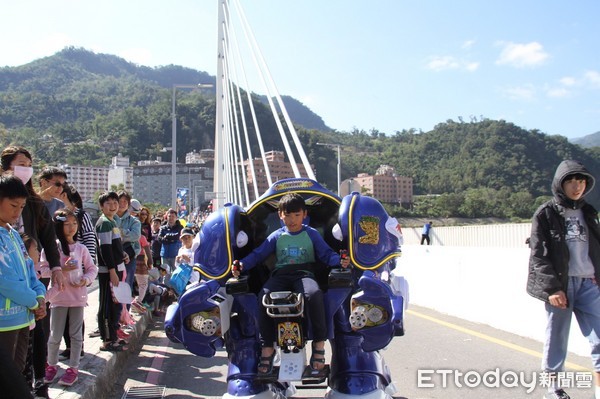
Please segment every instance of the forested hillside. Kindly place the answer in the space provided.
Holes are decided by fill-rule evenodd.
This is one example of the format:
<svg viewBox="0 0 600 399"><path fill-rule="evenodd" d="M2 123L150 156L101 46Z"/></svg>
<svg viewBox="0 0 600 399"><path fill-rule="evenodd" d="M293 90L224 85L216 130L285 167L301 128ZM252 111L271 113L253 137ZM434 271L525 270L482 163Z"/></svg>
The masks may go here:
<svg viewBox="0 0 600 399"><path fill-rule="evenodd" d="M561 160L568 158L580 159L600 178L600 147L584 148L560 136L550 136L536 130L525 130L509 122L485 119L466 123L449 120L426 132L400 128L395 132L363 131L340 132L330 131L319 116L292 98L285 98L292 105L289 110L319 181L335 191L337 158L334 148L316 146L316 142L342 143L342 178L346 179L362 172L373 174L382 163L393 166L398 174L413 177L416 200L412 209L389 208L395 215L528 218L536 206L550 195L550 184L555 168ZM27 146L36 158L36 165L65 163L77 165L105 165L119 152L130 157L132 162L162 155L168 162L171 156L160 151L171 143L171 88L174 83L214 83L214 77L202 72L176 66L151 68L135 65L113 55L97 54L82 49L68 48L54 55L23 66L0 68L0 146L14 143ZM177 92L178 159L182 160L185 152L214 147L215 104L214 89L183 90ZM281 149L275 124L267 107L257 103L256 110L266 149ZM600 189L596 189L591 201L600 207Z"/></svg>

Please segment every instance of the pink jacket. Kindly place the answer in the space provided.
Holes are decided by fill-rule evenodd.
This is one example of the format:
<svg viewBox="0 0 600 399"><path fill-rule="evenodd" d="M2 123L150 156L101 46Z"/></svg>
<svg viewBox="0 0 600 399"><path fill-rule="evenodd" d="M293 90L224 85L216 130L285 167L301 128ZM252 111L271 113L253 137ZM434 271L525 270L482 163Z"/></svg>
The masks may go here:
<svg viewBox="0 0 600 399"><path fill-rule="evenodd" d="M75 253L75 258L79 261L83 268L83 277L87 282L86 286L80 287L75 287L69 284L69 272L63 271L65 278L64 290L60 291L57 286L51 285L47 291L46 296L46 300L51 303L49 308L60 307L82 307L87 306L87 287L93 282L96 277L98 272L98 268L95 264L87 248L82 244L78 242L69 246L70 252ZM59 249L61 265L64 265L69 257L63 253L59 243L57 243ZM49 263L46 260L44 251L42 251L40 264L42 269Z"/></svg>

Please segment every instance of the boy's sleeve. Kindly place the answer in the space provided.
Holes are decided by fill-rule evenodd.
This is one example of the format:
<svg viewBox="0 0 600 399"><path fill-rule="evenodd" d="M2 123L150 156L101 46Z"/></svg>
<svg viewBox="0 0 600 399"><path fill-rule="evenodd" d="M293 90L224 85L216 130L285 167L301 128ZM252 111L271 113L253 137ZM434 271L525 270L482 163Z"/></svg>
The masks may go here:
<svg viewBox="0 0 600 399"><path fill-rule="evenodd" d="M312 229L308 229L307 231L312 242L316 257L323 263L324 263L331 267L335 267L340 265L340 255L333 251L316 230Z"/></svg>
<svg viewBox="0 0 600 399"><path fill-rule="evenodd" d="M277 239L281 234L283 230L279 229L269 235L261 245L255 249L248 255L240 261L243 265L243 270L249 270L253 268L258 264L263 261L271 254L275 252Z"/></svg>
<svg viewBox="0 0 600 399"><path fill-rule="evenodd" d="M116 269L117 265L114 258L112 249L113 235L112 226L104 222L99 225L96 228L99 246L99 251L105 266L109 269ZM110 229L107 227L111 227Z"/></svg>
<svg viewBox="0 0 600 399"><path fill-rule="evenodd" d="M37 277L33 260L29 257L26 261L28 268L29 272L29 276L30 286L36 294L36 298L44 298L46 293L46 289L44 285Z"/></svg>
<svg viewBox="0 0 600 399"><path fill-rule="evenodd" d="M39 292L45 292L45 288L35 275L35 271L30 269L30 273L35 281L31 280L29 284L23 277L19 277L12 271L11 271L9 266L3 262L0 265L0 293L5 297L18 304L25 306L30 309L34 309L38 307L37 297ZM31 262L31 269L33 269L33 262ZM37 284L41 285L41 289L39 288Z"/></svg>

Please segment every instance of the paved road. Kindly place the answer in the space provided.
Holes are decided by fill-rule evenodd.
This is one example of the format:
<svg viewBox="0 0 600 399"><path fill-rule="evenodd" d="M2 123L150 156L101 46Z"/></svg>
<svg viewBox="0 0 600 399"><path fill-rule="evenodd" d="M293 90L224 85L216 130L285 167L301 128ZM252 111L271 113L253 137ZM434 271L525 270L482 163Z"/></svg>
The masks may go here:
<svg viewBox="0 0 600 399"><path fill-rule="evenodd" d="M541 344L535 341L510 334L482 325L443 315L428 309L412 306L406 317L407 332L405 336L395 338L383 354L392 372L398 390L394 399L477 399L486 398L503 399L542 397L545 388L539 386L540 378L539 368ZM125 371L115 385L114 398L121 398L127 388L145 386L165 386L165 396L170 399L197 398L220 398L225 391L226 361L226 351L218 352L216 357L209 359L194 356L180 346L169 342L162 331L162 324L159 320L149 327L145 343L137 355L130 358ZM586 388L590 360L573 355L568 358L571 375L565 375L566 380L580 388L568 390L573 398L593 398L592 389ZM321 389L300 389L294 398L322 398L325 391Z"/></svg>

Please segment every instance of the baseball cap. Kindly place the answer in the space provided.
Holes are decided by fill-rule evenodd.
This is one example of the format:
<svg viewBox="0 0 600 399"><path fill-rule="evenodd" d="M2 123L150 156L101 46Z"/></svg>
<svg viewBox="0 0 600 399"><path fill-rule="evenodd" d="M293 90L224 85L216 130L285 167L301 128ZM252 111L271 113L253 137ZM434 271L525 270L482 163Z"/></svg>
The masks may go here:
<svg viewBox="0 0 600 399"><path fill-rule="evenodd" d="M186 228L184 228L181 232L180 237L189 236L187 235L194 237L195 235L192 229Z"/></svg>
<svg viewBox="0 0 600 399"><path fill-rule="evenodd" d="M139 213L142 207L141 203L136 199L132 199L130 202L129 211L131 213Z"/></svg>

